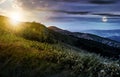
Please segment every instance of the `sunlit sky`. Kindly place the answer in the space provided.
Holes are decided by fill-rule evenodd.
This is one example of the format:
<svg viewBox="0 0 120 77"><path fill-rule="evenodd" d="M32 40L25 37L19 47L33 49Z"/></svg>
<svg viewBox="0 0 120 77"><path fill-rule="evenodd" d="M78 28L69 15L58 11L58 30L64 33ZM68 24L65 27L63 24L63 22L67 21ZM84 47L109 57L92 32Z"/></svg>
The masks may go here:
<svg viewBox="0 0 120 77"><path fill-rule="evenodd" d="M120 29L120 0L0 0L0 15L11 16L12 14L10 13L17 13L21 14L22 17L21 17L20 21L34 21L39 22L48 26L58 26L58 27L72 31L90 30L92 29L103 30ZM108 19L104 23L103 19L104 17Z"/></svg>

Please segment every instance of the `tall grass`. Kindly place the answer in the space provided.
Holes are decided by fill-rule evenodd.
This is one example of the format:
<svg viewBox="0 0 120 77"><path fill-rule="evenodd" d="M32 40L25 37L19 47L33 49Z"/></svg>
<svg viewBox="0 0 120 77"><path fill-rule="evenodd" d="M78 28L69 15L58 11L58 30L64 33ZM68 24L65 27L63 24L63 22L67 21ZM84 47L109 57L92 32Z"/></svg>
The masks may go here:
<svg viewBox="0 0 120 77"><path fill-rule="evenodd" d="M61 44L53 44L43 43L36 41L27 40L23 38L17 36L13 34L4 34L6 35L1 35L0 42L0 76L3 77L10 77L8 76L17 77L51 77L74 77L96 77L100 76L105 77L109 76L110 77L119 77L120 75L120 71L119 62L112 61L108 59L105 59L95 54L87 53L85 53L78 49L73 47L72 49L71 46L68 46L64 44L62 46L62 42ZM79 52L77 51L76 50L76 49L80 51Z"/></svg>

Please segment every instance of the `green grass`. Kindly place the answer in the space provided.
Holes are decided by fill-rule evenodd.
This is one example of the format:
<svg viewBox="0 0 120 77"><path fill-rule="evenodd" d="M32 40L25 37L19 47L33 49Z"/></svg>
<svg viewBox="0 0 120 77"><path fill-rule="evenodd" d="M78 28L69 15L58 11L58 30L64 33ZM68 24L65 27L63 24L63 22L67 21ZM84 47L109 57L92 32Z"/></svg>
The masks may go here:
<svg viewBox="0 0 120 77"><path fill-rule="evenodd" d="M45 26L37 23L28 23L22 24L22 28L18 28L20 29L17 31L16 31L12 28L6 27L11 25L6 25L0 22L0 77L99 77L97 76L106 77L120 77L120 63L119 61L115 61L105 58L101 57L98 55L92 53L88 53L88 52L77 48L67 44L60 41L56 42L57 41L50 38L55 37L49 34L49 32Z"/></svg>

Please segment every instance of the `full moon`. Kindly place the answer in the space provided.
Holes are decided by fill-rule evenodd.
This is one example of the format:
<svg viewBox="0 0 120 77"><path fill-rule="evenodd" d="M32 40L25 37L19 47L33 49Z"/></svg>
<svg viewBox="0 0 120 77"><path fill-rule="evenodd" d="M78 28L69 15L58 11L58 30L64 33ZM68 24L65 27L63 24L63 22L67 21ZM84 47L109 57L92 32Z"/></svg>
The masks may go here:
<svg viewBox="0 0 120 77"><path fill-rule="evenodd" d="M105 22L109 21L108 20L106 16L104 16L103 18L102 16L102 21Z"/></svg>

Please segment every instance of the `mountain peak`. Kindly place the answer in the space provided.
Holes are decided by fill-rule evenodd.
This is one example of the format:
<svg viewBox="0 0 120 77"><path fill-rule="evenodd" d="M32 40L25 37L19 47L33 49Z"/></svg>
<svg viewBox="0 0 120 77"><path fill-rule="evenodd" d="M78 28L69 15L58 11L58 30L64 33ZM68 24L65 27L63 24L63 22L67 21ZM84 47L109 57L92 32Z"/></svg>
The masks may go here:
<svg viewBox="0 0 120 77"><path fill-rule="evenodd" d="M49 26L48 29L55 30L63 30L55 26Z"/></svg>

